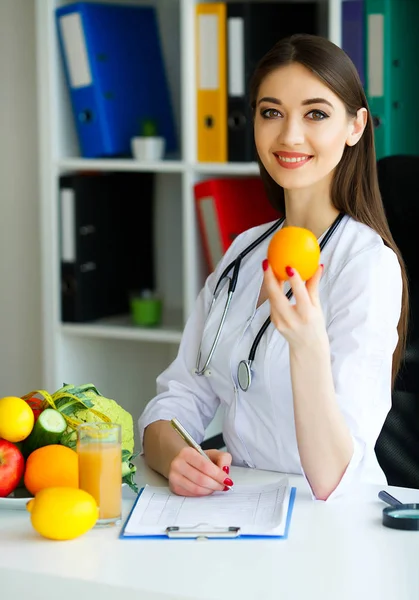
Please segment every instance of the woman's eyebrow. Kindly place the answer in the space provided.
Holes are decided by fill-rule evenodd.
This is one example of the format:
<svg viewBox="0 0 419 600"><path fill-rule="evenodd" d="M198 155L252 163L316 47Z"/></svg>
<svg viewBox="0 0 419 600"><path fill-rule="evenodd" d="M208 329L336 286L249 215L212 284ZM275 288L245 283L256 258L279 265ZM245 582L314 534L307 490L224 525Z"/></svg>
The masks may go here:
<svg viewBox="0 0 419 600"><path fill-rule="evenodd" d="M280 105L282 105L282 103L280 100L273 97L263 97L258 101L258 105L264 102Z"/></svg>
<svg viewBox="0 0 419 600"><path fill-rule="evenodd" d="M315 104L326 104L333 108L333 104L324 98L317 97L315 98L310 98L302 101L301 104L303 106ZM263 97L258 101L258 105L264 102L275 104L281 107L282 103L281 100L273 97Z"/></svg>
<svg viewBox="0 0 419 600"><path fill-rule="evenodd" d="M312 98L302 101L302 103L301 104L305 106L307 105L316 104L326 104L333 108L333 105L329 101L324 98L318 97L314 98Z"/></svg>

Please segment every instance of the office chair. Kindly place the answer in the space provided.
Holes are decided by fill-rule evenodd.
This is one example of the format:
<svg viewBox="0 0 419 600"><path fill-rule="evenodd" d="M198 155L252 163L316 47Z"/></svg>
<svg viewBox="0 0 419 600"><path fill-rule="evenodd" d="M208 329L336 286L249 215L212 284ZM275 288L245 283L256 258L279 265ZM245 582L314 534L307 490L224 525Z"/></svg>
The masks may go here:
<svg viewBox="0 0 419 600"><path fill-rule="evenodd" d="M414 488L419 488L419 266L418 251L419 201L417 184L419 173L419 156L404 156L400 155L382 158L377 162L379 185L391 232L400 250L406 265L409 280L410 296L410 319L407 345L403 364L396 380L392 396L392 407L389 412L375 447L376 455L390 485Z"/></svg>

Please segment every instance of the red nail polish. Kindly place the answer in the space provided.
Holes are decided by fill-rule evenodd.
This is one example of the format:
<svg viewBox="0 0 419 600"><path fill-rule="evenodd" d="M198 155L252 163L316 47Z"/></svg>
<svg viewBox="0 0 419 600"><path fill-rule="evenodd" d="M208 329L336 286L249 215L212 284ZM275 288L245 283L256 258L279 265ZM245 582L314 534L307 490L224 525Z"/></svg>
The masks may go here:
<svg viewBox="0 0 419 600"><path fill-rule="evenodd" d="M228 468L230 467L226 465L222 467L222 469L228 476L230 469Z"/></svg>
<svg viewBox="0 0 419 600"><path fill-rule="evenodd" d="M225 486L223 490L224 492L229 490L230 488L227 486Z"/></svg>
<svg viewBox="0 0 419 600"><path fill-rule="evenodd" d="M287 275L290 277L294 276L295 272L293 268L289 266L286 266L285 270L286 270Z"/></svg>
<svg viewBox="0 0 419 600"><path fill-rule="evenodd" d="M262 263L262 267L264 271L266 271L269 265L268 260L266 259L264 259Z"/></svg>
<svg viewBox="0 0 419 600"><path fill-rule="evenodd" d="M234 485L232 480L230 478L226 478L223 482L225 486L230 486L230 487Z"/></svg>

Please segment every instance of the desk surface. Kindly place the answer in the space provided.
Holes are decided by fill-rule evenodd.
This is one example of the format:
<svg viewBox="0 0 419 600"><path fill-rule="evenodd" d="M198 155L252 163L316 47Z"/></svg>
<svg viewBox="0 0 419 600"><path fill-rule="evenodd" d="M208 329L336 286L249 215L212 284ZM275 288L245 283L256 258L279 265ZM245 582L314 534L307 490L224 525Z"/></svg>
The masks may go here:
<svg viewBox="0 0 419 600"><path fill-rule="evenodd" d="M115 600L117 593L125 592L130 599L153 600L201 599L256 600L303 600L419 600L419 532L390 530L381 525L382 510L385 505L377 497L379 486L363 486L351 497L326 503L312 500L303 477L292 476L289 483L298 488L288 540L118 540L119 527L106 530L93 530L74 541L56 542L43 539L34 532L25 511L0 511L0 589L4 598L17 598L25 596L31 600L89 600ZM277 473L232 468L232 479L237 483L266 483L279 479ZM140 484L166 485L166 481L139 462L138 478ZM404 502L419 502L419 490L386 487L390 493ZM124 517L128 513L134 498L131 490L124 490Z"/></svg>

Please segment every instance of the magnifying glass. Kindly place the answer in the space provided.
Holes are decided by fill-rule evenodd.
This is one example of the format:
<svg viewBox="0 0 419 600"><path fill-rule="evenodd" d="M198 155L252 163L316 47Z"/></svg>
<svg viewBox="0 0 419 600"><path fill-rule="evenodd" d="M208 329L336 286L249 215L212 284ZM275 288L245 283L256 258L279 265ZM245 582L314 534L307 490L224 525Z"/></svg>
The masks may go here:
<svg viewBox="0 0 419 600"><path fill-rule="evenodd" d="M395 529L404 530L419 530L419 503L404 504L383 490L379 492L378 497L391 506L383 508L383 515L382 522L384 526Z"/></svg>

